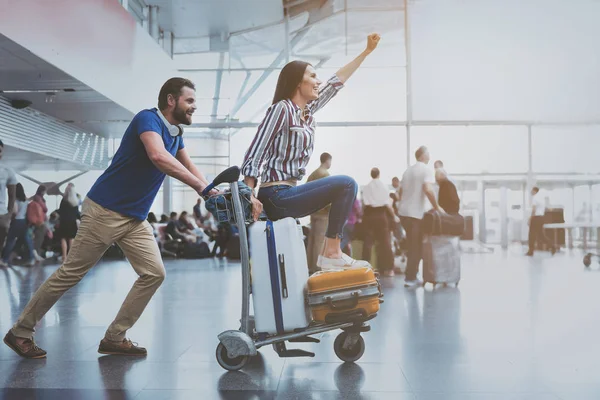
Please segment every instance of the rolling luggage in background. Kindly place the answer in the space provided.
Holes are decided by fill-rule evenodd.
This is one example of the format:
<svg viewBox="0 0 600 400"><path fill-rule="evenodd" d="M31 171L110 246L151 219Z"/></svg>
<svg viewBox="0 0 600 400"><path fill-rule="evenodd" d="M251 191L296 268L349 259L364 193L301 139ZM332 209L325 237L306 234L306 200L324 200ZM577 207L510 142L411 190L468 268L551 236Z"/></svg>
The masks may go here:
<svg viewBox="0 0 600 400"><path fill-rule="evenodd" d="M289 332L299 328L306 328L311 322L310 313L305 300L305 289L308 278L308 268L301 224L293 218L285 218L274 222L270 221L259 221L252 224L249 228L252 292L256 332L271 334Z"/></svg>
<svg viewBox="0 0 600 400"><path fill-rule="evenodd" d="M425 235L423 241L422 253L423 265L423 277L424 283L452 283L457 285L461 277L461 257L459 245L459 237L455 236L435 236Z"/></svg>
<svg viewBox="0 0 600 400"><path fill-rule="evenodd" d="M373 270L369 267L336 271L323 271L312 275L308 280L308 302L312 312L314 321L332 323L356 318L364 319L378 312L380 307L381 288Z"/></svg>
<svg viewBox="0 0 600 400"><path fill-rule="evenodd" d="M442 213L432 210L424 213L422 225L424 235L441 235L462 236L465 230L465 219L459 214L450 214Z"/></svg>

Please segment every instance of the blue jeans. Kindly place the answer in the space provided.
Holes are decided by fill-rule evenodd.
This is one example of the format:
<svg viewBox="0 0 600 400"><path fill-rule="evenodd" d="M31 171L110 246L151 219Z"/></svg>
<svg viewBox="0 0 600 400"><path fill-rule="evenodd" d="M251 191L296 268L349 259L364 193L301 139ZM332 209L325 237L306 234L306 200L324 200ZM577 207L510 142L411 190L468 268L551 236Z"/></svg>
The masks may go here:
<svg viewBox="0 0 600 400"><path fill-rule="evenodd" d="M259 189L258 200L262 202L267 215L272 221L288 217L299 218L310 215L331 204L328 222L328 226L325 237L334 239L343 237L343 228L352 209L358 190L358 186L355 180L348 176L341 175L327 177L294 187L287 185L278 185Z"/></svg>
<svg viewBox="0 0 600 400"><path fill-rule="evenodd" d="M23 240L27 248L27 252L29 257L29 261L33 259L33 245L31 236L28 228L26 219L15 219L11 222L8 234L2 257L4 262L8 263L11 254L18 240L20 241Z"/></svg>

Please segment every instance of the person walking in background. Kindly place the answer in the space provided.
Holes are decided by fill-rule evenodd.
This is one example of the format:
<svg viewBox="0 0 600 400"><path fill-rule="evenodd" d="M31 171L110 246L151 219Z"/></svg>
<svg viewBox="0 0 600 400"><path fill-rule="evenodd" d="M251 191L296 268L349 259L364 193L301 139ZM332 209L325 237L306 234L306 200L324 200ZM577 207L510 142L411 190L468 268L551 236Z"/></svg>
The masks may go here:
<svg viewBox="0 0 600 400"><path fill-rule="evenodd" d="M13 169L7 166L1 161L4 154L4 144L0 139L0 249L4 248L4 243L8 233L14 209L15 201L15 195L17 180L16 175Z"/></svg>
<svg viewBox="0 0 600 400"><path fill-rule="evenodd" d="M66 260L67 255L71 248L73 240L77 234L78 226L78 222L81 218L79 210L79 201L73 184L69 182L63 194L63 198L60 204L58 212L59 216L59 226L55 233L61 241L62 260Z"/></svg>
<svg viewBox="0 0 600 400"><path fill-rule="evenodd" d="M533 256L536 243L542 242L546 244L550 249L552 255L554 255L557 250L554 244L544 233L545 211L545 205L538 195L539 191L539 187L533 187L531 191L531 196L532 212L529 221L529 249L526 255L529 256Z"/></svg>
<svg viewBox="0 0 600 400"><path fill-rule="evenodd" d="M453 182L448 179L448 175L444 168L440 167L435 170L435 176L439 189L438 202L440 207L448 214L458 214L460 207L460 199L456 187Z"/></svg>
<svg viewBox="0 0 600 400"><path fill-rule="evenodd" d="M6 242L3 252L0 266L6 267L10 264L11 260L10 261L11 254L17 243L24 243L26 247L28 257L26 265L31 266L35 264L32 239L28 227L26 215L28 202L23 187L20 183L17 182L15 194L16 199L15 206L14 218L10 225Z"/></svg>
<svg viewBox="0 0 600 400"><path fill-rule="evenodd" d="M414 287L422 284L417 278L419 268L419 264L422 258L422 243L423 239L422 228L422 221L426 208L425 202L427 198L435 210L442 211L437 202L434 189L435 179L433 170L428 165L430 158L429 151L425 146L421 146L415 153L416 163L411 166L404 172L398 193L400 197L400 206L399 210L402 225L406 231L408 251L407 252L407 266L405 280L405 287Z"/></svg>
<svg viewBox="0 0 600 400"><path fill-rule="evenodd" d="M373 168L371 171L372 180L363 188L363 223L365 227L365 238L362 257L366 260L370 260L372 247L375 242L377 249L377 263L379 272L385 276L394 276L394 258L391 246L391 222L394 222L397 218L394 214L391 204L392 202L388 187L380 180L380 172L378 168Z"/></svg>
<svg viewBox="0 0 600 400"><path fill-rule="evenodd" d="M46 188L44 185L40 185L28 206L27 213L27 219L31 227L33 239L34 256L37 261L40 262L44 260L42 249L44 239L48 232L48 229L46 224L48 208L47 209L46 201L44 197L46 193Z"/></svg>
<svg viewBox="0 0 600 400"><path fill-rule="evenodd" d="M355 228L357 224L361 222L362 216L362 206L360 200L355 199L353 206L343 230L343 237L341 243L341 248L344 253L351 257L352 257L352 248L351 243L355 235Z"/></svg>
<svg viewBox="0 0 600 400"><path fill-rule="evenodd" d="M310 230L308 239L307 254L309 273L313 273L318 271L317 265L318 256L321 254L327 228L330 206L330 205L310 215ZM332 156L327 152L321 154L320 159L321 165L308 177L307 182L310 182L330 176L329 170L332 164Z"/></svg>

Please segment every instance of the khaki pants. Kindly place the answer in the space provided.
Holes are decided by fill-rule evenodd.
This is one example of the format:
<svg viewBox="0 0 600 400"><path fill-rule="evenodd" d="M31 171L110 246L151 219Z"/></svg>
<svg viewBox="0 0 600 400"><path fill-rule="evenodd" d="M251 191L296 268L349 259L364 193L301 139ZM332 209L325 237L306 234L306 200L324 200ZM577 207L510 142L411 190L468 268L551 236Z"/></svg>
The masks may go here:
<svg viewBox="0 0 600 400"><path fill-rule="evenodd" d="M307 247L307 257L309 272L312 273L318 271L317 262L318 257L323 249L324 242L328 224L328 215L311 215L310 220L310 230Z"/></svg>
<svg viewBox="0 0 600 400"><path fill-rule="evenodd" d="M82 217L79 229L67 258L58 270L40 286L11 330L16 337L32 338L36 325L65 292L78 283L97 262L111 244L116 242L121 248L139 277L134 284L117 315L105 334L105 339L113 341L122 341L125 337L126 331L134 325L165 277L165 271L160 253L150 225L147 221L140 221L106 209L86 198L82 206Z"/></svg>

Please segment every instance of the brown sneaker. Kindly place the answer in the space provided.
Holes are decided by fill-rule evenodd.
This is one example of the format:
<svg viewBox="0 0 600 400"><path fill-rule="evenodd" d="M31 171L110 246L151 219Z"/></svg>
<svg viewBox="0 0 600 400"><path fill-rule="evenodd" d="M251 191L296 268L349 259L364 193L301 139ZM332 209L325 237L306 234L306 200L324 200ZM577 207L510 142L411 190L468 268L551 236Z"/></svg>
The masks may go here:
<svg viewBox="0 0 600 400"><path fill-rule="evenodd" d="M102 339L99 346L98 351L101 354L116 355L139 356L146 356L147 352L145 348L137 346L137 343L133 343L131 340L125 339L121 342L113 342L106 339Z"/></svg>
<svg viewBox="0 0 600 400"><path fill-rule="evenodd" d="M17 338L10 330L5 336L3 340L5 344L18 354L19 356L30 359L35 359L46 358L46 351L38 347L32 339L25 339L21 345L17 344Z"/></svg>

